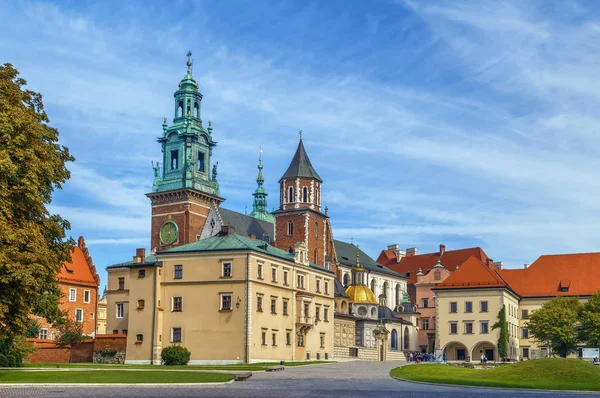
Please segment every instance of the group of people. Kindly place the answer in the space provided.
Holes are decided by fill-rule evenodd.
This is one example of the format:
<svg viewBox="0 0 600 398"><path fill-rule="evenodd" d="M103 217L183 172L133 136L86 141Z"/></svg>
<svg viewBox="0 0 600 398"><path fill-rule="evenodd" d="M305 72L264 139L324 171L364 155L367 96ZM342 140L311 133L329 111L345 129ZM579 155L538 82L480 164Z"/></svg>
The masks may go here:
<svg viewBox="0 0 600 398"><path fill-rule="evenodd" d="M415 363L423 362L427 362L431 363L435 362L435 357L433 354L429 353L420 353L414 352L412 353L408 353L407 356L407 361L410 362L417 362ZM444 352L443 360L446 361L446 355Z"/></svg>

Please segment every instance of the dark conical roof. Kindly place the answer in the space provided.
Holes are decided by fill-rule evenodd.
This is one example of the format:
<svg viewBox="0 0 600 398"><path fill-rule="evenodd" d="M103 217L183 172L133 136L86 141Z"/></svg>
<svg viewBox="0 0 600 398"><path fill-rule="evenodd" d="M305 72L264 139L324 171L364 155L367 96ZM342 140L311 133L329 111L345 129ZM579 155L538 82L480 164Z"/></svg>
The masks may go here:
<svg viewBox="0 0 600 398"><path fill-rule="evenodd" d="M280 179L301 177L313 178L322 183L322 180L311 164L304 147L302 139L301 138L296 152L287 170Z"/></svg>

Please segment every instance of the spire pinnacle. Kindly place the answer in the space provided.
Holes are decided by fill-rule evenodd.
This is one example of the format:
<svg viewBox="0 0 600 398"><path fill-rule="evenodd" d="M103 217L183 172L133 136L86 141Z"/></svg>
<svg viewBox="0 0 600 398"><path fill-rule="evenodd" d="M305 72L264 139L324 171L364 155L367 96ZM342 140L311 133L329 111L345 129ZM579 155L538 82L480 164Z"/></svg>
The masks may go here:
<svg viewBox="0 0 600 398"><path fill-rule="evenodd" d="M300 140L302 140L302 130L299 130L298 135L299 133Z"/></svg>
<svg viewBox="0 0 600 398"><path fill-rule="evenodd" d="M254 198L253 205L253 209L249 216L270 222L274 222L274 216L268 212L267 207L267 199L266 199L268 195L263 186L264 182L264 178L262 172L263 167L262 160L262 152L263 154L262 146L259 146L259 154L258 175L256 180L257 184L257 188L253 194Z"/></svg>
<svg viewBox="0 0 600 398"><path fill-rule="evenodd" d="M192 53L193 52L189 51L188 52L186 55L188 59L186 64L187 66L187 73L190 74L191 74L191 68L193 63L191 59Z"/></svg>

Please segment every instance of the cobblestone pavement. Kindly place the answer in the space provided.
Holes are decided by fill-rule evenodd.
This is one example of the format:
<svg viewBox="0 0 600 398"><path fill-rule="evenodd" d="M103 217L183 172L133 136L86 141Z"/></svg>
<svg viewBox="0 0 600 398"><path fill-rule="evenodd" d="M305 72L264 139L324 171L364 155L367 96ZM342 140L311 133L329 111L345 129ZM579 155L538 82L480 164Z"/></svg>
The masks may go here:
<svg viewBox="0 0 600 398"><path fill-rule="evenodd" d="M290 367L284 371L256 373L247 381L225 385L198 387L96 387L0 388L0 397L14 396L29 397L108 397L112 398L125 397L246 397L250 398L289 397L418 397L456 397L463 398L488 397L550 397L554 398L587 396L591 394L522 391L436 386L404 382L393 379L388 374L392 368L405 364L397 362L347 362L312 366Z"/></svg>

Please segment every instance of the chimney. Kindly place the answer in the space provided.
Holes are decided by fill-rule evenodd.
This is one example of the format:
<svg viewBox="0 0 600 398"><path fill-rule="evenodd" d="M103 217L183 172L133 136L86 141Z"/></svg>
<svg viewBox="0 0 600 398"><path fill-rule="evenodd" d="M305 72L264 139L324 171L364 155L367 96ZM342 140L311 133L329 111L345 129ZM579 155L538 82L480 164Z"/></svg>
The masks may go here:
<svg viewBox="0 0 600 398"><path fill-rule="evenodd" d="M493 262L493 266L497 268L499 270L503 270L503 262L501 261L497 261L499 262Z"/></svg>
<svg viewBox="0 0 600 398"><path fill-rule="evenodd" d="M221 228L221 234L223 235L225 235L229 234L230 231L230 227L225 225L222 225Z"/></svg>
<svg viewBox="0 0 600 398"><path fill-rule="evenodd" d="M439 251L441 257L445 252L446 246L444 244L440 244L439 247Z"/></svg>
<svg viewBox="0 0 600 398"><path fill-rule="evenodd" d="M392 244L394 245L389 245L387 246L387 250L393 251L395 254L397 263L399 263L401 258L405 257L406 256L406 252L402 250L400 250L399 244Z"/></svg>
<svg viewBox="0 0 600 398"><path fill-rule="evenodd" d="M248 237L252 239L256 239L256 235L254 234L248 234Z"/></svg>
<svg viewBox="0 0 600 398"><path fill-rule="evenodd" d="M491 268L493 265L493 260L490 258L489 257L486 261L486 265Z"/></svg>
<svg viewBox="0 0 600 398"><path fill-rule="evenodd" d="M145 260L145 248L137 248L136 250L136 254L133 258L133 262L136 263L143 263Z"/></svg>
<svg viewBox="0 0 600 398"><path fill-rule="evenodd" d="M417 254L417 248L415 247L411 247L413 248L407 248L406 251L406 255L409 256L416 256Z"/></svg>
<svg viewBox="0 0 600 398"><path fill-rule="evenodd" d="M524 269L528 269L530 265L531 264L526 263L525 265L524 263Z"/></svg>

